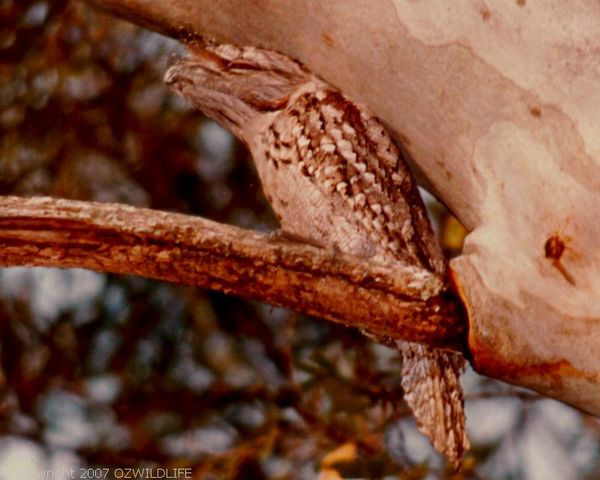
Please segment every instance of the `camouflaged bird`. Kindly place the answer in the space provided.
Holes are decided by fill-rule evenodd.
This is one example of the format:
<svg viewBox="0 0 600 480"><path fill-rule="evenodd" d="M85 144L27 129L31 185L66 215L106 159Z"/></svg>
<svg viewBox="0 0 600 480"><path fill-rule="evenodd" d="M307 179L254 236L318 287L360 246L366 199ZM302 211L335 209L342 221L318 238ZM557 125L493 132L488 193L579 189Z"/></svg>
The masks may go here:
<svg viewBox="0 0 600 480"><path fill-rule="evenodd" d="M354 255L409 264L440 275L444 275L446 263L435 237L415 182L399 149L381 123L365 107L355 103L293 59L274 51L222 44L193 48L189 56L174 63L165 74L166 83L205 114L219 122L247 145L255 162L265 195L271 204L284 232L324 246L330 246ZM406 401L415 415L420 430L428 436L436 449L445 454L456 467L468 445L464 427L465 420L460 375L465 362L459 354L440 351L424 345L397 341L396 345L402 353L402 383Z"/></svg>

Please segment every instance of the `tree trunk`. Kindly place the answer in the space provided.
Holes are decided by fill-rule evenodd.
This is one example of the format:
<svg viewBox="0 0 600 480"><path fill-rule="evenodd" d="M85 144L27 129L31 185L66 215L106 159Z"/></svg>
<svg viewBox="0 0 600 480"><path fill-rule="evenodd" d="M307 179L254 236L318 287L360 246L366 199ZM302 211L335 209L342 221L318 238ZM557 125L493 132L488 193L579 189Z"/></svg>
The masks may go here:
<svg viewBox="0 0 600 480"><path fill-rule="evenodd" d="M431 188L469 230L463 254L450 264L468 311L470 324L469 343L474 367L482 373L537 390L600 415L600 294L600 168L600 69L598 57L600 6L596 0L529 2L525 0L467 2L387 0L330 0L324 3L305 0L181 0L170 2L155 0L87 0L107 10L173 36L198 33L224 41L275 49L296 58L355 100L365 103L389 126Z"/></svg>

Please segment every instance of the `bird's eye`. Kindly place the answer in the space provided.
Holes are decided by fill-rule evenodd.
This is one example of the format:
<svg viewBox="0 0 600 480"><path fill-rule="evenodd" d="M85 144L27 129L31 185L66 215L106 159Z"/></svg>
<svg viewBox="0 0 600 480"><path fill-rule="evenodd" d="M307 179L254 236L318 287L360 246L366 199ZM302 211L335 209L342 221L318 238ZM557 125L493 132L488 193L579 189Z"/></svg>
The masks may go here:
<svg viewBox="0 0 600 480"><path fill-rule="evenodd" d="M229 62L228 67L229 69L250 70L259 70L259 68L257 64L244 59L237 59Z"/></svg>

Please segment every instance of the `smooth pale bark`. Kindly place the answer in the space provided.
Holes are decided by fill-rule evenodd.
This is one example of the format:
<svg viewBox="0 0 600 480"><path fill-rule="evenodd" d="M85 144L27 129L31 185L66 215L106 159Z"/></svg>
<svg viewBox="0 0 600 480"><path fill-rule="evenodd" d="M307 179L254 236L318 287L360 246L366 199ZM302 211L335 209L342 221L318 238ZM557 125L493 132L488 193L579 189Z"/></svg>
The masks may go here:
<svg viewBox="0 0 600 480"><path fill-rule="evenodd" d="M473 366L482 373L534 389L600 415L600 253L600 93L600 4L595 0L558 1L494 0L487 1L331 0L324 2L305 0L174 0L87 0L106 9L171 35L199 33L221 40L276 49L297 58L353 99L368 104L400 140L427 182L470 231L463 254L450 264L470 315L470 344Z"/></svg>

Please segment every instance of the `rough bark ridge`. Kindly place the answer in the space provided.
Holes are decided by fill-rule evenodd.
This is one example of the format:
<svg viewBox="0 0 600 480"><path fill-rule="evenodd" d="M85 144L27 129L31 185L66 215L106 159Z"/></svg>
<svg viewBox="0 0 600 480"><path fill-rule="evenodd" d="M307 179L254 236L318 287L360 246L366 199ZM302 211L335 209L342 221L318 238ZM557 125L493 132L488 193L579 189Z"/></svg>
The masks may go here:
<svg viewBox="0 0 600 480"><path fill-rule="evenodd" d="M524 0L506 1L453 2L451 8L446 1L334 0L323 2L288 0L249 2L242 0L180 0L166 3L158 0L87 0L106 9L171 35L201 33L221 41L278 50L299 60L350 97L368 105L393 130L429 184L470 230L463 254L450 264L469 311L471 360L479 372L536 390L600 415L600 358L595 354L600 346L600 250L596 248L600 232L600 102L600 71L597 60L600 7L595 0L580 0L568 3L549 0L542 5Z"/></svg>

